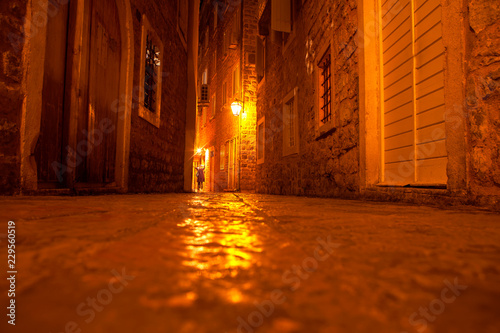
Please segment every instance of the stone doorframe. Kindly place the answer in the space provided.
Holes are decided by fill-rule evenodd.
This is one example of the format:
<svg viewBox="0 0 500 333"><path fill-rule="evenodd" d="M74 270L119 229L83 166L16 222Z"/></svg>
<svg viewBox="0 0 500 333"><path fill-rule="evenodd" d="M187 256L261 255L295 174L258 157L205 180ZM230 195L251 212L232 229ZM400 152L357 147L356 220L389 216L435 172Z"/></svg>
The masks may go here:
<svg viewBox="0 0 500 333"><path fill-rule="evenodd" d="M38 191L37 167L34 154L37 141L40 134L42 103L42 93L47 32L46 22L54 15L48 7L49 0L30 0L27 6L26 22L24 27L26 31L30 32L26 38L23 54L24 70L23 76L24 82L23 87L24 97L21 120L21 193L28 193ZM113 106L119 114L117 128L116 167L115 175L117 192L126 192L128 188L128 178L131 116L134 60L133 20L129 0L116 0L120 24L122 44L119 91L119 98ZM65 102L65 107L69 108L66 114L70 117L66 124L68 133L68 146L72 151L76 151L77 144L77 121L80 110L85 106L80 96L81 80L82 51L85 32L83 28L84 20L84 5L86 0L71 0L70 22L74 22L75 28L69 31L68 39L70 44L74 45L70 65L67 70L71 76L71 82L65 84L69 92L65 94L69 100ZM71 189L75 184L74 172L67 171L67 187ZM66 4L69 0L55 0L60 4Z"/></svg>
<svg viewBox="0 0 500 333"><path fill-rule="evenodd" d="M359 128L360 142L360 189L362 193L369 189L376 189L381 177L381 139L380 135L381 117L381 99L380 91L381 87L380 34L378 23L379 7L379 0L357 0L358 12L358 25L357 38L359 61L359 82L360 124ZM467 118L465 102L465 77L466 21L463 17L466 5L464 0L457 1L441 0L443 11L442 23L443 27L443 42L446 49L445 64L445 112L446 146L448 154L447 176L448 174L447 191L458 194L468 189L466 141Z"/></svg>

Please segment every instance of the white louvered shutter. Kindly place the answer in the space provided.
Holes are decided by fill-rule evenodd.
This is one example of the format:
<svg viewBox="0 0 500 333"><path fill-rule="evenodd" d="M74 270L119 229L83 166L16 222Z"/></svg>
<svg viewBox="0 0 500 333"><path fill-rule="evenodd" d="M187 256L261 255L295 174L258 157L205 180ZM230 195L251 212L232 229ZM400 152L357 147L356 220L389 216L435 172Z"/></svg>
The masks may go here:
<svg viewBox="0 0 500 333"><path fill-rule="evenodd" d="M442 41L441 18L441 6L439 0L382 0L381 14L382 22L383 100L383 111L384 183L397 185L418 184L445 184L447 180L446 170L447 156L445 145L444 110L444 47Z"/></svg>

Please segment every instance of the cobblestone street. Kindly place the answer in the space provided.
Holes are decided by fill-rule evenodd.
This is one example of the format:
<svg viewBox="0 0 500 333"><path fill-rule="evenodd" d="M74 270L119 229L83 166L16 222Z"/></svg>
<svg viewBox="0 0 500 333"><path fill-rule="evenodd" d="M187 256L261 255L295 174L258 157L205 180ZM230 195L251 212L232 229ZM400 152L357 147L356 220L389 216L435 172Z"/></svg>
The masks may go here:
<svg viewBox="0 0 500 333"><path fill-rule="evenodd" d="M398 332L472 332L491 333L500 332L500 215L467 207L446 210L427 207L371 202L229 193L221 194L201 193L197 194L121 195L86 197L3 197L0 202L2 258L6 259L7 222L13 220L16 224L16 327L9 325L5 316L7 280L1 279L2 309L1 332L74 333L143 333L305 332Z"/></svg>

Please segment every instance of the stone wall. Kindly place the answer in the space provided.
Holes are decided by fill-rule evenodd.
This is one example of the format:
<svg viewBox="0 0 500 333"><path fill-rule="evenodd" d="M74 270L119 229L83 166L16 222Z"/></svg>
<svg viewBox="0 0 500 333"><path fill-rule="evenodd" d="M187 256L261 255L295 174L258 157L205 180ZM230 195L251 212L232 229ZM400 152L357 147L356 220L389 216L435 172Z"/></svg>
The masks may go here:
<svg viewBox="0 0 500 333"><path fill-rule="evenodd" d="M226 7L222 1L207 1L202 8L200 23L200 46L198 74L198 81L201 82L204 70L208 68L208 82L210 90L209 98L216 94L216 110L207 107L199 108L197 120L197 147L209 149L213 149L214 155L209 166L214 168L213 191L220 191L228 189L228 165L227 142L232 139L236 139L237 144L236 166L236 183L240 177L240 190L251 191L255 188L255 99L256 81L255 66L248 64L242 56L248 52L255 53L255 39L257 27L258 0L252 0L244 1L241 7L241 1L230 1ZM236 98L243 99L239 93L234 96L228 95L227 101L223 104L223 86L226 81L228 91L232 90L232 74L235 66L239 66L243 81L241 87L244 98L244 113L238 118L233 115L230 105ZM224 52L224 33L229 34L231 25L237 20L236 15L240 15L243 9L242 24L243 28L237 46ZM210 30L208 47L203 47L206 29ZM214 7L218 7L217 27L214 26ZM226 144L226 154L223 160L220 154L221 148ZM207 182L210 182L211 170L206 170L207 176ZM203 123L203 112L209 112L205 123ZM225 164L221 171L221 163ZM238 164L241 160L241 169ZM239 169L241 173L238 178Z"/></svg>
<svg viewBox="0 0 500 333"><path fill-rule="evenodd" d="M258 31L258 0L245 0L243 8L243 54L245 54L244 69L242 73L243 77L243 81L244 101L245 111L242 117L241 132L241 191L255 191L256 146L256 125L257 121L256 116L257 80L255 65L245 61L248 57L256 54L256 38Z"/></svg>
<svg viewBox="0 0 500 333"><path fill-rule="evenodd" d="M23 38L23 32L24 18L26 17L27 5L25 1L13 0L6 0L0 2L0 31L1 29L0 50L1 59L0 66L0 173L2 175L0 179L0 193L5 194L10 194L19 193L20 189L20 135L21 113L23 102L25 96L22 85L23 77L23 69L22 65L24 41Z"/></svg>
<svg viewBox="0 0 500 333"><path fill-rule="evenodd" d="M257 166L257 191L261 193L332 196L355 196L359 189L359 138L358 69L355 38L357 28L356 1L308 1L304 3L295 22L289 45L283 45L272 33L267 37L265 78L258 89L257 118L265 117L266 129L265 152L265 162ZM315 78L317 74L314 68L322 56L321 52L327 44L331 44L333 83L334 91L332 113L336 123L333 130L327 135L321 136L318 130L318 109L316 99L318 85ZM297 86L298 88L297 99L298 107L300 142L299 153L283 157L283 144L282 99Z"/></svg>
<svg viewBox="0 0 500 333"><path fill-rule="evenodd" d="M177 31L177 1L168 1L132 0L131 5L134 20L135 62L134 75L134 87L137 87L143 83L140 77L141 49L141 16L145 14L151 25L156 31L164 45L163 66L163 76L161 100L161 119L160 128L156 127L138 115L138 108L136 104L132 110L130 142L129 192L178 192L183 190L185 130L187 87L187 52Z"/></svg>
<svg viewBox="0 0 500 333"><path fill-rule="evenodd" d="M468 138L470 142L470 147L468 152L470 161L470 184L472 200L480 204L498 205L500 201L500 55L500 2L488 0L468 0L468 7L470 30L467 35L469 44L467 52L466 109L468 124L470 131Z"/></svg>

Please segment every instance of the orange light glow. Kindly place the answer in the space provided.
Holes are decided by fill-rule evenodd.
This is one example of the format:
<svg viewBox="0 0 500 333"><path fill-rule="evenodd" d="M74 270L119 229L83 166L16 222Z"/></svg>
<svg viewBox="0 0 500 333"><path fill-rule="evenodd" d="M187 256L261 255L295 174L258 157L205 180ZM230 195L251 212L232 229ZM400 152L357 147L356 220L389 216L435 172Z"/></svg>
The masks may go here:
<svg viewBox="0 0 500 333"><path fill-rule="evenodd" d="M226 209L234 213L234 219L228 220L211 219L211 212L204 208L202 202L193 200L192 204L196 219L190 218L186 219L177 226L187 231L184 241L186 245L185 257L181 264L196 270L192 276L213 280L223 279L227 277L236 277L240 272L251 268L255 263L257 254L262 252L261 242L245 221L247 207L240 203L228 203ZM231 303L239 303L245 300L244 290L232 289L221 291L220 296Z"/></svg>

